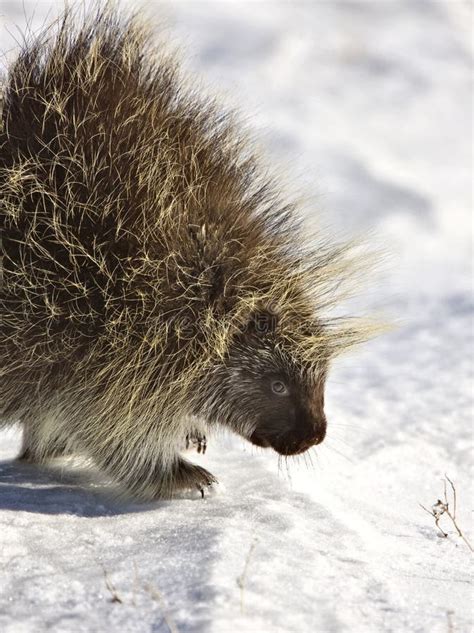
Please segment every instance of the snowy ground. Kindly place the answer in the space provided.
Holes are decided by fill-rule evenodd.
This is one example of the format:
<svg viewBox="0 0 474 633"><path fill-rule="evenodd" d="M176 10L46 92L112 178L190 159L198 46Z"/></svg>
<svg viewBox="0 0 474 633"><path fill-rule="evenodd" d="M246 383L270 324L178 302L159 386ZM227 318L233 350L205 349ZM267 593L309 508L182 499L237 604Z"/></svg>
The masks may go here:
<svg viewBox="0 0 474 633"><path fill-rule="evenodd" d="M12 461L20 445L18 429L0 432L0 630L5 633L119 631L220 633L224 631L354 633L402 632L461 633L472 630L472 555L447 522L448 539L441 539L419 503L431 506L442 494L442 476L447 472L457 486L459 524L474 542L472 515L472 297L471 234L472 104L470 78L472 67L470 3L458 2L314 1L305 3L177 2L166 8L167 20L190 53L190 64L242 108L280 165L291 164L293 176L309 195L309 221L323 220L339 231L376 232L378 241L392 252L381 280L363 301L386 312L400 324L397 330L337 363L328 388L329 437L307 463L302 459L279 471L276 457L229 438L213 445L205 457L195 455L223 481L220 493L204 500L189 497L147 506L111 502L102 483L78 472L63 474L19 466ZM24 29L27 15L35 28L53 6L53 2L2 0L0 46L10 48L15 24Z"/></svg>

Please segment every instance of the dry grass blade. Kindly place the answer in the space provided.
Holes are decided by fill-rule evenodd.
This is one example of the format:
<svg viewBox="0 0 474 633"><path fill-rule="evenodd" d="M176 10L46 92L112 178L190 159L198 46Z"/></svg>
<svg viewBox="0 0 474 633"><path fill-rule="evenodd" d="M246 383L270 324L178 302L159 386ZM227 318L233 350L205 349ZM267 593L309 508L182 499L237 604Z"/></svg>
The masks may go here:
<svg viewBox="0 0 474 633"><path fill-rule="evenodd" d="M123 601L119 596L116 589L112 583L110 579L104 566L102 564L102 566L104 577L105 584L107 589L111 595L111 597L110 601L113 603L118 603L123 604Z"/></svg>
<svg viewBox="0 0 474 633"><path fill-rule="evenodd" d="M171 617L167 609L166 604L164 598L157 588L150 583L146 583L145 588L153 599L154 599L159 603L162 613L164 621L170 633L179 633L179 630L176 624Z"/></svg>

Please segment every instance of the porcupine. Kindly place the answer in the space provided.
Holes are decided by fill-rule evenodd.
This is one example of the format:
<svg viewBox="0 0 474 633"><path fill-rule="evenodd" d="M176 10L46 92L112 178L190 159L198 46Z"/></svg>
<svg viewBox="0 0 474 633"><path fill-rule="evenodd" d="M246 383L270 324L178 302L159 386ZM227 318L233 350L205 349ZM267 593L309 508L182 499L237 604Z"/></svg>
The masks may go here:
<svg viewBox="0 0 474 633"><path fill-rule="evenodd" d="M103 9L79 21L67 11L58 27L26 43L6 75L0 133L0 194L3 254L0 412L3 425L20 421L25 431L20 459L38 463L72 452L88 456L123 489L142 499L170 497L182 489L204 489L216 481L213 475L180 455L184 438L201 437L220 425L261 447L270 447L282 456L302 453L325 438L324 387L330 360L362 337L354 322L324 316L334 300L334 289L352 266L347 245L308 240L297 202L289 202L258 156L234 114L189 86L176 60L139 19Z"/></svg>

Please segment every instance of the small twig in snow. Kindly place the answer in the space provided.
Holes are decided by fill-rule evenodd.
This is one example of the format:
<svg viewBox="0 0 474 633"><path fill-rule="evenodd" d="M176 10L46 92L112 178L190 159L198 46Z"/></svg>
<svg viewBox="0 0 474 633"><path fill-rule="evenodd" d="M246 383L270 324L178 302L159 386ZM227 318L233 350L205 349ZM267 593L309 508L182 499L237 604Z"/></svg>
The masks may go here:
<svg viewBox="0 0 474 633"><path fill-rule="evenodd" d="M244 610L244 595L245 583L248 569L251 557L257 543L256 538L251 544L249 548L245 562L243 571L241 575L237 577L237 584L240 589L240 598L241 614Z"/></svg>
<svg viewBox="0 0 474 633"><path fill-rule="evenodd" d="M458 524L456 519L457 497L455 486L451 479L445 474L445 479L443 480L444 488L444 501L438 499L436 503L432 506L431 511L421 504L420 505L427 513L434 517L436 526L444 538L448 537L448 534L440 527L439 522L441 518L444 514L448 516L457 532L469 548L471 552L474 552L473 547L463 533ZM451 511L449 507L449 502L446 481L450 484L453 496L453 510Z"/></svg>
<svg viewBox="0 0 474 633"><path fill-rule="evenodd" d="M102 566L104 577L106 587L110 593L112 597L111 598L111 602L114 603L118 603L122 604L123 602L121 598L119 596L114 586L110 580L108 576L107 572L104 566L102 564Z"/></svg>

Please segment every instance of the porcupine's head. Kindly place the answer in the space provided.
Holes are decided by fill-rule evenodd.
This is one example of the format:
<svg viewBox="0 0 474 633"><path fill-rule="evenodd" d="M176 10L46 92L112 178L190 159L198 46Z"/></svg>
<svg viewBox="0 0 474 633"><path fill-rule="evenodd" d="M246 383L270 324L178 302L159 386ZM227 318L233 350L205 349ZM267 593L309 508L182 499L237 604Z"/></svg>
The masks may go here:
<svg viewBox="0 0 474 633"><path fill-rule="evenodd" d="M248 440L256 446L274 449L278 454L287 456L299 454L324 440L326 433L326 420L324 408L324 389L331 353L329 344L322 330L324 326L315 321L301 320L296 315L286 326L277 313L263 309L251 313L247 321L234 336L226 354L221 363L215 365L206 378L206 401L203 408L208 419L219 423Z"/></svg>
<svg viewBox="0 0 474 633"><path fill-rule="evenodd" d="M324 409L324 389L328 362L323 352L314 362L306 362L294 353L294 332L288 341L279 331L278 316L268 312L260 312L252 316L244 331L233 342L227 363L228 376L226 398L233 403L235 427L253 444L265 448L270 447L282 455L292 455L301 453L324 440L326 433L326 419ZM232 426L233 419L231 415L227 423ZM242 415L246 421L241 425Z"/></svg>

